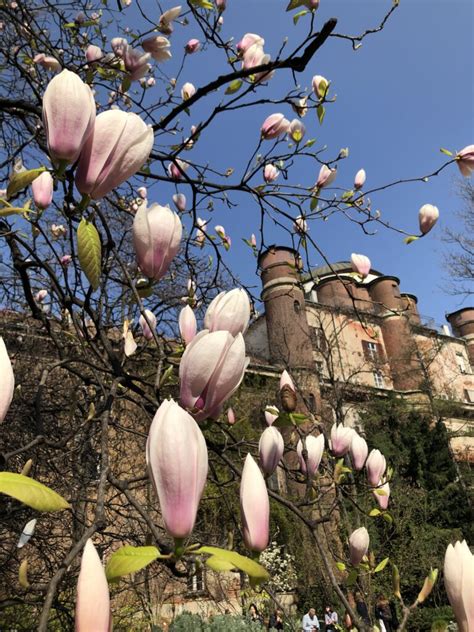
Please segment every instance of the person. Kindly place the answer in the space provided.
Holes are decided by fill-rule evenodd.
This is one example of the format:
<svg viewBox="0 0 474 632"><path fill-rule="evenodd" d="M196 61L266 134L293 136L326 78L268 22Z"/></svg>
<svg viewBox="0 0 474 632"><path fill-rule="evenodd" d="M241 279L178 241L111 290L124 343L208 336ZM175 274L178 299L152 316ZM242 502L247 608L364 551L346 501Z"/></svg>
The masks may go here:
<svg viewBox="0 0 474 632"><path fill-rule="evenodd" d="M360 592L356 592L355 597L356 606L356 610L359 616L365 624L370 624L370 619L368 609L366 604Z"/></svg>
<svg viewBox="0 0 474 632"><path fill-rule="evenodd" d="M263 624L263 619L258 610L257 606L253 603L251 603L248 610L248 617L251 622Z"/></svg>
<svg viewBox="0 0 474 632"><path fill-rule="evenodd" d="M317 618L315 609L311 607L308 612L304 616L302 622L302 628L304 632L316 632L320 630L319 620Z"/></svg>
<svg viewBox="0 0 474 632"><path fill-rule="evenodd" d="M376 602L375 609L375 617L381 629L381 632L394 632L396 628L393 625L393 620L392 613L389 602L384 595L379 595Z"/></svg>
<svg viewBox="0 0 474 632"><path fill-rule="evenodd" d="M284 629L283 618L283 614L282 610L278 609L276 609L274 613L270 617L269 621L268 630L282 630Z"/></svg>
<svg viewBox="0 0 474 632"><path fill-rule="evenodd" d="M325 613L324 617L325 623L325 630L328 632L335 632L338 621L338 616L336 612L328 605L325 609Z"/></svg>

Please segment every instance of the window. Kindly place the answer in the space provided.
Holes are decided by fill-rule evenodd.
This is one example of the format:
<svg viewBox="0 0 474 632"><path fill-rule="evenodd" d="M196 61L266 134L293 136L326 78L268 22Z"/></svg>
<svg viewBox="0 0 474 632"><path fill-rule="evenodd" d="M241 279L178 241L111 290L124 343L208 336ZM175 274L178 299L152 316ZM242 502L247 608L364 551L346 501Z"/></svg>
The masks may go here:
<svg viewBox="0 0 474 632"><path fill-rule="evenodd" d="M322 378L323 376L323 362L321 361L315 361L316 368L316 372L319 378Z"/></svg>
<svg viewBox="0 0 474 632"><path fill-rule="evenodd" d="M327 351L327 340L324 333L323 329L320 327L310 327L311 340L314 348L319 351L323 353Z"/></svg>
<svg viewBox="0 0 474 632"><path fill-rule="evenodd" d="M194 563L190 569L191 575L187 577L187 588L188 592L201 592L205 590L204 581L204 571L200 566L198 569Z"/></svg>
<svg viewBox="0 0 474 632"><path fill-rule="evenodd" d="M467 366L466 361L463 354L461 353L456 353L456 359L457 365L460 371L460 372L464 374L468 372L467 370Z"/></svg>
<svg viewBox="0 0 474 632"><path fill-rule="evenodd" d="M295 299L293 306L294 304L294 310L296 314L300 313L301 308L300 303L296 300Z"/></svg>
<svg viewBox="0 0 474 632"><path fill-rule="evenodd" d="M308 406L309 410L311 413L315 413L316 411L316 399L313 393L310 393L308 397Z"/></svg>
<svg viewBox="0 0 474 632"><path fill-rule="evenodd" d="M382 344L371 341L362 341L363 352L366 360L372 362L384 362L384 356L382 346Z"/></svg>
<svg viewBox="0 0 474 632"><path fill-rule="evenodd" d="M374 371L373 373L375 386L378 388L383 388L385 387L382 373L379 371Z"/></svg>
<svg viewBox="0 0 474 632"><path fill-rule="evenodd" d="M465 389L464 392L464 397L466 402L470 403L474 403L474 390L469 389Z"/></svg>

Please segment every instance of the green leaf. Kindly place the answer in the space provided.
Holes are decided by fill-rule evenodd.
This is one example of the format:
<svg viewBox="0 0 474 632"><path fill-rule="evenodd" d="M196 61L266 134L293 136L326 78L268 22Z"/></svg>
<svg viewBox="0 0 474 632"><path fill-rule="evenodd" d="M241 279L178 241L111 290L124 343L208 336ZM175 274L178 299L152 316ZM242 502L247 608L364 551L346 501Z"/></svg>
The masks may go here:
<svg viewBox="0 0 474 632"><path fill-rule="evenodd" d="M280 411L279 415L272 425L278 428L282 428L293 427L294 425L290 417L287 413L281 413Z"/></svg>
<svg viewBox="0 0 474 632"><path fill-rule="evenodd" d="M444 148L440 148L440 152L448 156L453 156L453 153L450 151Z"/></svg>
<svg viewBox="0 0 474 632"><path fill-rule="evenodd" d="M374 570L374 573L376 573L380 572L385 568L389 561L389 557L385 558L378 564Z"/></svg>
<svg viewBox="0 0 474 632"><path fill-rule="evenodd" d="M325 115L325 113L326 111L324 106L323 105L319 105L317 109L318 121L319 119L320 126L321 124L322 126Z"/></svg>
<svg viewBox="0 0 474 632"><path fill-rule="evenodd" d="M392 587L394 596L395 596L399 599L401 599L400 587L400 576L398 568L395 564L392 563Z"/></svg>
<svg viewBox="0 0 474 632"><path fill-rule="evenodd" d="M316 140L317 139L310 139L305 143L304 147L310 147L315 144Z"/></svg>
<svg viewBox="0 0 474 632"><path fill-rule="evenodd" d="M346 569L346 565L345 564L341 562L337 562L336 565L337 569L340 571L344 571Z"/></svg>
<svg viewBox="0 0 474 632"><path fill-rule="evenodd" d="M229 84L224 93L230 95L236 93L241 87L243 83L244 82L240 79L236 79Z"/></svg>
<svg viewBox="0 0 474 632"><path fill-rule="evenodd" d="M46 171L46 167L42 166L42 167L13 174L8 184L7 191L7 198L11 197L28 186L42 173Z"/></svg>
<svg viewBox="0 0 474 632"><path fill-rule="evenodd" d="M0 492L10 496L34 509L41 511L49 511L53 512L68 508L70 507L69 503L52 489L27 476L20 474L5 471L0 473Z"/></svg>
<svg viewBox="0 0 474 632"><path fill-rule="evenodd" d="M210 10L214 9L214 7L213 3L208 0L190 0L190 4L199 8L204 8L202 9Z"/></svg>
<svg viewBox="0 0 474 632"><path fill-rule="evenodd" d="M114 552L108 562L106 568L106 576L108 580L114 580L128 574L136 572L144 568L160 557L159 548L152 546L144 546L138 547L126 545Z"/></svg>
<svg viewBox="0 0 474 632"><path fill-rule="evenodd" d="M310 210L313 211L316 209L318 202L318 197L312 197L311 200L310 206Z"/></svg>
<svg viewBox="0 0 474 632"><path fill-rule="evenodd" d="M235 570L235 566L230 562L219 557L214 555L206 559L206 565L213 570L219 572Z"/></svg>
<svg viewBox="0 0 474 632"><path fill-rule="evenodd" d="M357 580L358 575L358 571L356 569L352 569L349 573L349 574L346 580L346 584L347 586L351 586L355 584Z"/></svg>
<svg viewBox="0 0 474 632"><path fill-rule="evenodd" d="M381 514L381 511L379 509L375 508L369 512L369 516L372 517L373 517L377 516Z"/></svg>
<svg viewBox="0 0 474 632"><path fill-rule="evenodd" d="M384 512L382 516L382 517L387 523L392 524L393 522L393 517L388 512Z"/></svg>
<svg viewBox="0 0 474 632"><path fill-rule="evenodd" d="M296 25L301 17L302 17L308 13L308 11L306 10L301 10L293 16L293 21L294 25Z"/></svg>
<svg viewBox="0 0 474 632"><path fill-rule="evenodd" d="M121 91L122 93L126 93L129 89L131 85L131 77L128 75L124 77L121 84Z"/></svg>
<svg viewBox="0 0 474 632"><path fill-rule="evenodd" d="M382 496L386 496L388 495L386 491L384 489L380 488L375 488L377 489L373 489L373 492L377 495Z"/></svg>
<svg viewBox="0 0 474 632"><path fill-rule="evenodd" d="M78 252L79 261L82 269L94 290L99 286L101 270L101 243L99 233L92 223L83 218L80 223L77 230Z"/></svg>
<svg viewBox="0 0 474 632"><path fill-rule="evenodd" d="M351 198L354 194L354 191L352 190L347 190L349 191L345 191L342 196L342 200L347 200Z"/></svg>
<svg viewBox="0 0 474 632"><path fill-rule="evenodd" d="M405 238L403 239L404 243L408 245L415 241L419 239L419 237L412 235Z"/></svg>
<svg viewBox="0 0 474 632"><path fill-rule="evenodd" d="M252 578L259 582L267 581L269 579L269 575L266 569L261 565L253 560L241 555L234 551L211 546L204 546L193 552L196 554L208 554L219 558L224 561L226 561L246 573Z"/></svg>

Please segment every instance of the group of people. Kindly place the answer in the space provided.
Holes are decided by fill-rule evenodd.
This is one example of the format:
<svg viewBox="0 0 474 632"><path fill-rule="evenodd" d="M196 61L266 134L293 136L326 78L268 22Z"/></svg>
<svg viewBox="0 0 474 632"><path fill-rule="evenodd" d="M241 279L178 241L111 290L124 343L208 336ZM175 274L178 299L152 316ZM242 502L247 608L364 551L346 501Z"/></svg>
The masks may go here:
<svg viewBox="0 0 474 632"><path fill-rule="evenodd" d="M303 632L319 632L321 629L319 620L316 614L316 610L314 608L310 608L308 612L304 616L302 620L302 628ZM324 618L324 630L328 632L334 632L339 629L339 621L337 613L329 605L325 607Z"/></svg>

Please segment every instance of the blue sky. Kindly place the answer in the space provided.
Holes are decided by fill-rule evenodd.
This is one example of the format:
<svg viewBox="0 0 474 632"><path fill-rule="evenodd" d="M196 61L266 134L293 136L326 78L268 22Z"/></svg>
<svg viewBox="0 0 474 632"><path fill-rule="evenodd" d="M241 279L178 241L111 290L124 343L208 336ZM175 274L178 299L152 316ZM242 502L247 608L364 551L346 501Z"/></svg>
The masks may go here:
<svg viewBox="0 0 474 632"><path fill-rule="evenodd" d="M396 179L423 175L433 171L445 161L439 147L458 150L474 142L473 109L473 3L469 0L402 0L383 32L366 38L362 47L354 53L348 41L332 39L318 53L305 73L299 75L301 85L310 87L313 74L322 74L332 81L332 90L337 96L336 104L327 108L326 121L321 129L313 113L304 118L308 138L317 137L316 149L327 144L329 157L335 156L341 147L350 147L349 158L339 163L338 185L350 188L355 172L363 166L367 173L367 187L378 186ZM447 248L439 241L443 226L453 225L453 211L461 206L456 190L459 173L455 164L427 183L406 184L372 196L373 207L381 209L383 218L408 231L417 232L417 214L421 204L432 203L440 208L441 220L428 237L409 246L403 245L401 235L381 229L376 236L365 237L358 227L340 218L311 224L311 234L331 261L346 260L353 251L367 254L377 269L400 277L402 290L418 295L420 312L443 322L445 312L459 308L462 299L447 295L444 290L443 251ZM238 167L255 145L261 123L266 116L280 109L289 119L294 116L289 107L266 105L224 116L210 128L207 140L202 139L188 156L198 161L211 160L221 168ZM305 31L304 19L295 27L281 0L228 0L228 7L224 14L223 36L238 39L246 32L255 32L266 38L265 51L275 56L285 36L289 37L288 49ZM217 208L211 223L223 223L233 239L232 249L225 256L244 281L259 288L259 280L255 274L255 260L240 239L257 230L257 210L248 199L239 198L238 209ZM337 32L355 34L378 24L390 6L389 0L322 0L317 15L320 24L333 15L338 18ZM178 86L186 81L201 85L227 69L223 61L207 51L189 57ZM290 182L311 186L317 178L313 167L302 163L301 168L290 172ZM291 78L284 70L262 92L276 97ZM172 37L173 50L198 33L192 29L177 26ZM270 226L267 241L290 245L288 233ZM202 102L192 109L188 125L199 121L210 105ZM164 204L168 191L167 186L159 183L152 188L152 198ZM163 68L171 76L179 54ZM321 264L321 259L314 255L313 265Z"/></svg>

